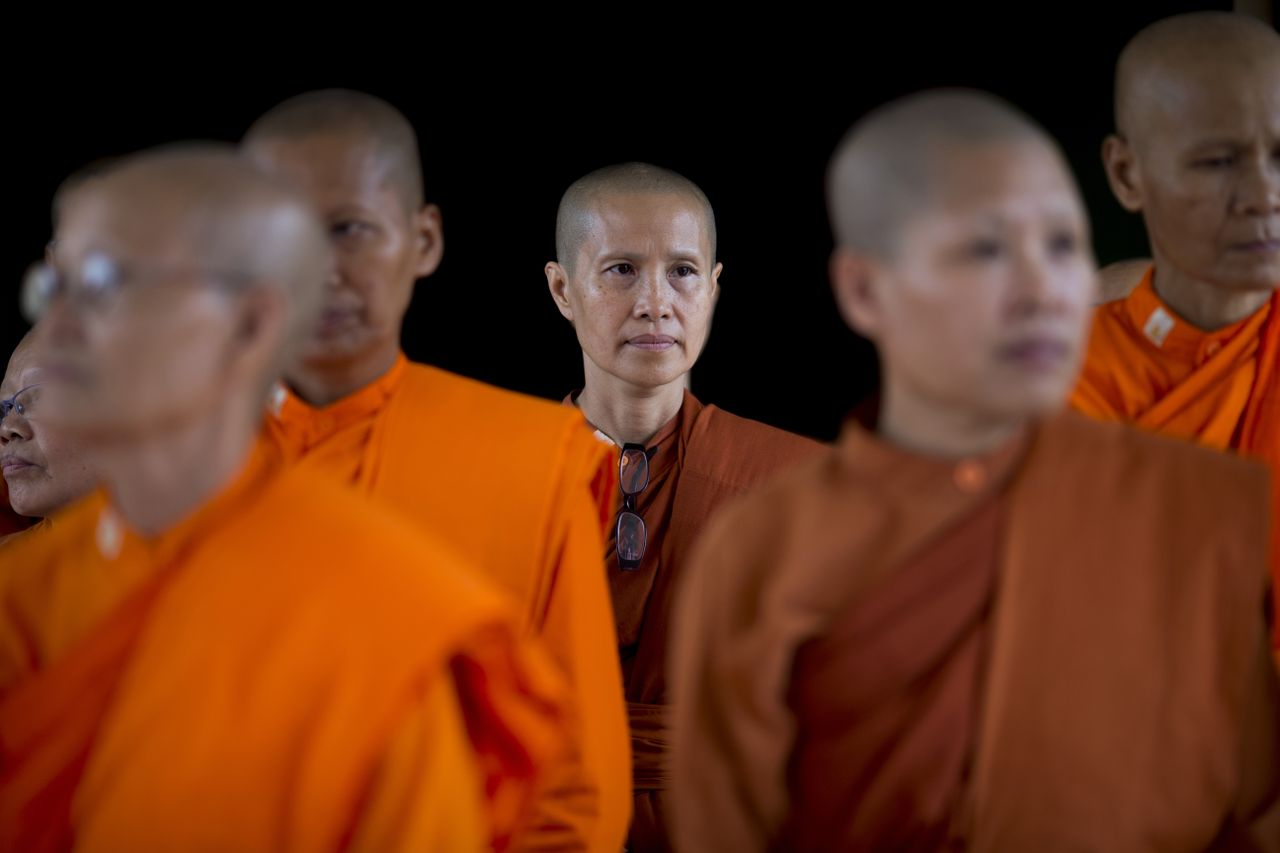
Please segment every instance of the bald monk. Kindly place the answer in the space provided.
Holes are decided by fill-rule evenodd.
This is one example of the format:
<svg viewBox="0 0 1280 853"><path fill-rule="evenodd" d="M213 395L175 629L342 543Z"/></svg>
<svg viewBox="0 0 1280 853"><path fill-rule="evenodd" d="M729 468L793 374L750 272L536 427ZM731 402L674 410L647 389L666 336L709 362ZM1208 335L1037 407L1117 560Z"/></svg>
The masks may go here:
<svg viewBox="0 0 1280 853"><path fill-rule="evenodd" d="M883 396L878 423L869 428L851 422L837 447L722 512L701 542L679 593L672 653L676 720L672 778L678 851L981 850L1016 851L1258 849L1280 844L1280 715L1265 639L1265 478L1256 464L1070 413L1060 414L1080 363L1096 280L1084 208L1059 149L1032 121L986 93L942 89L884 105L859 121L839 146L828 174L828 199L837 243L829 268L841 315L880 350Z"/></svg>
<svg viewBox="0 0 1280 853"><path fill-rule="evenodd" d="M56 524L6 545L0 583L0 850L503 850L530 808L538 775L562 735L553 667L519 646L514 609L442 544L311 472L290 468L258 437L267 393L282 362L314 326L330 262L324 231L305 199L251 167L230 147L164 149L128 158L94 183L61 222L53 265L38 267L26 283L28 301L39 321L35 357L52 380L41 397L41 416L79 444L105 488L63 510Z"/></svg>
<svg viewBox="0 0 1280 853"><path fill-rule="evenodd" d="M0 386L0 467L8 492L9 505L21 516L38 519L44 518L88 493L94 487L94 478L76 445L42 424L38 410L46 379L39 363L33 356L33 332L28 332L14 350Z"/></svg>
<svg viewBox="0 0 1280 853"><path fill-rule="evenodd" d="M820 444L702 403L687 390L687 377L708 338L723 265L716 261L715 215L705 194L686 177L648 164L628 163L591 172L571 185L560 202L556 228L557 260L544 267L554 304L574 328L583 353L584 386L565 401L578 407L605 441L620 448L620 483L624 506L611 527L606 560L630 720L635 802L627 849L636 853L670 849L668 795L669 699L665 675L667 635L674 590L696 536L723 501L746 491L777 471L818 452Z"/></svg>
<svg viewBox="0 0 1280 853"><path fill-rule="evenodd" d="M1274 29L1241 14L1206 12L1171 17L1142 30L1123 50L1116 71L1116 134L1106 140L1103 152L1111 187L1125 209L1143 214L1154 258L1131 293L1097 311L1085 366L1070 403L1078 410L1096 418L1133 423L1145 429L1262 459L1272 469L1273 584L1280 584L1280 38ZM1280 650L1279 626L1272 643Z"/></svg>
<svg viewBox="0 0 1280 853"><path fill-rule="evenodd" d="M536 820L518 848L617 852L622 843L630 807L627 742L618 665L611 652L612 622L601 558L615 490L613 462L576 413L407 360L400 348L401 326L416 280L434 272L444 252L440 210L425 203L416 137L405 117L380 99L354 92L328 91L302 95L276 107L252 125L242 147L253 161L304 189L328 226L337 264L318 329L302 355L290 363L268 428L289 459L350 486L444 537L521 603L522 633L545 641L570 684L572 755L540 801Z"/></svg>

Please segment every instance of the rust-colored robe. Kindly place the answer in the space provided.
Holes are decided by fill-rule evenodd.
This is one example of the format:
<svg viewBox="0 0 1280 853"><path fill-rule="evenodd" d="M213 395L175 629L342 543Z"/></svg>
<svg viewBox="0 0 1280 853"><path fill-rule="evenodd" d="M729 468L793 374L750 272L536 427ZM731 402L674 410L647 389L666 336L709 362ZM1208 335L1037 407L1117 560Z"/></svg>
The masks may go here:
<svg viewBox="0 0 1280 853"><path fill-rule="evenodd" d="M267 433L294 464L350 486L447 541L520 603L522 633L543 640L569 684L570 754L539 801L536 821L516 842L517 849L587 850L614 853L621 847L630 815L629 754L619 668L611 649L612 615L601 557L616 490L616 464L577 414L551 403L502 390L425 365L410 363L402 356L386 375L333 405L315 408L279 388Z"/></svg>
<svg viewBox="0 0 1280 853"><path fill-rule="evenodd" d="M502 849L530 814L539 777L563 743L562 687L551 663L519 645L514 609L441 544L397 519L384 518L349 491L304 471L284 471L279 459L261 444L232 483L187 518L159 536L143 538L128 531L101 492L80 501L0 553L0 849L313 851Z"/></svg>
<svg viewBox="0 0 1280 853"><path fill-rule="evenodd" d="M1231 450L1263 460L1272 472L1272 584L1280 597L1280 291L1258 312L1231 326L1207 334L1180 319L1162 302L1153 287L1154 266L1127 297L1097 308L1086 361L1071 403L1074 408L1097 419L1126 421L1148 430L1193 441L1218 450ZM1272 646L1280 650L1280 620L1276 620Z"/></svg>
<svg viewBox="0 0 1280 853"><path fill-rule="evenodd" d="M727 413L713 405L704 405L686 390L680 412L650 440L649 484L636 498L637 511L645 520L649 543L639 569L625 572L618 567L612 526L606 556L631 728L633 764L634 816L627 846L632 853L669 850L668 757L670 738L666 668L668 635L675 588L695 541L714 512L727 500L745 492L782 470L822 451L822 445L809 439Z"/></svg>
<svg viewBox="0 0 1280 853"><path fill-rule="evenodd" d="M987 457L947 462L896 450L855 425L829 455L804 465L721 513L700 544L679 594L672 648L674 707L673 796L678 851L941 849L950 843L981 851L1166 850L1275 848L1280 842L1280 708L1266 644L1266 482L1258 465L1067 412Z"/></svg>

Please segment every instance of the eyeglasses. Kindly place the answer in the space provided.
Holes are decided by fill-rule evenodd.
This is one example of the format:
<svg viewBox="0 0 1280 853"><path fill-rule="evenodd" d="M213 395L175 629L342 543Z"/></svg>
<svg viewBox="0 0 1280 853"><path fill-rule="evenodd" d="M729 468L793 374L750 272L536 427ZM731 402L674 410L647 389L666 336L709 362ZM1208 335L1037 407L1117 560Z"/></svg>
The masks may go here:
<svg viewBox="0 0 1280 853"><path fill-rule="evenodd" d="M0 424L13 412L26 417L36 395L29 393L40 386L39 382L20 389L11 396L0 400Z"/></svg>
<svg viewBox="0 0 1280 853"><path fill-rule="evenodd" d="M633 571L639 568L647 546L647 530L644 520L635 510L635 498L649 483L649 460L648 453L642 444L626 443L622 447L619 459L619 484L623 497L623 502L617 518L615 536L617 556L620 570Z"/></svg>
<svg viewBox="0 0 1280 853"><path fill-rule="evenodd" d="M119 300L121 292L128 287L180 279L242 286L252 278L243 273L198 266L156 266L144 269L127 269L105 252L92 252L86 255L73 274L64 274L46 260L35 263L29 268L23 281L21 299L23 316L33 324L45 315L55 299L63 297L78 307L97 313L104 313Z"/></svg>

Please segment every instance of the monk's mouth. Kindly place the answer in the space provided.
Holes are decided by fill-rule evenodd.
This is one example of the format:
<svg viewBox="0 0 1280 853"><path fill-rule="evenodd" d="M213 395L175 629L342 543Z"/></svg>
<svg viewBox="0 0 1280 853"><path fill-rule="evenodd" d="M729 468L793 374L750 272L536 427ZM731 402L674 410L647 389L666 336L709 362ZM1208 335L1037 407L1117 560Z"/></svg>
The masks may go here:
<svg viewBox="0 0 1280 853"><path fill-rule="evenodd" d="M1055 339L1030 339L1023 341L1018 341L1001 347L999 351L1000 358L1004 361L1026 369L1039 370L1048 370L1060 368L1070 357L1070 348L1066 343Z"/></svg>
<svg viewBox="0 0 1280 853"><path fill-rule="evenodd" d="M677 340L669 336L653 335L644 335L628 340L629 345L646 351L659 352L665 351L674 348L677 344Z"/></svg>
<svg viewBox="0 0 1280 853"><path fill-rule="evenodd" d="M40 467L26 460L17 458L6 458L0 464L0 469L5 477L26 471L36 469Z"/></svg>
<svg viewBox="0 0 1280 853"><path fill-rule="evenodd" d="M352 325L357 321L359 312L353 309L328 309L321 314L318 331L322 334L328 334L342 330Z"/></svg>
<svg viewBox="0 0 1280 853"><path fill-rule="evenodd" d="M1264 239L1238 244L1232 248L1236 250L1250 254L1273 254L1280 253L1280 239Z"/></svg>

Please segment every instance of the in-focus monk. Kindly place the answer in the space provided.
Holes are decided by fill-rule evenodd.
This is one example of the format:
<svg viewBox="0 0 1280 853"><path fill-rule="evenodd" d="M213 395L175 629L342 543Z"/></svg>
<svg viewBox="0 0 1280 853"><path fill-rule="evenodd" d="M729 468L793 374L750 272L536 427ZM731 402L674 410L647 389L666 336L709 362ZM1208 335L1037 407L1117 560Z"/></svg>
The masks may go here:
<svg viewBox="0 0 1280 853"><path fill-rule="evenodd" d="M8 493L9 504L16 513L29 518L43 519L88 493L94 486L93 475L75 444L42 424L39 409L46 379L33 351L34 332L28 332L14 350L0 386L0 466Z"/></svg>
<svg viewBox="0 0 1280 853"><path fill-rule="evenodd" d="M1258 458L1269 464L1272 474L1272 584L1280 584L1280 195L1280 33L1255 19L1233 13L1205 12L1166 18L1141 31L1123 50L1116 69L1116 133L1105 141L1103 153L1111 187L1125 209L1143 214L1154 260L1128 295L1097 311L1085 365L1071 402L1076 409L1096 418L1134 423L1141 428ZM1279 628L1272 645L1280 650Z"/></svg>
<svg viewBox="0 0 1280 853"><path fill-rule="evenodd" d="M303 189L326 223L337 262L320 321L309 347L289 365L268 427L288 458L350 486L444 537L521 603L524 633L545 641L569 682L572 749L568 762L540 800L536 821L516 845L523 849L617 851L622 844L630 810L629 765L619 669L611 650L612 622L601 555L616 488L614 462L575 412L406 360L401 349L401 326L416 280L434 272L443 254L442 214L435 205L425 204L416 135L405 117L383 101L361 93L328 90L299 96L276 107L252 125L242 146L252 160Z"/></svg>
<svg viewBox="0 0 1280 853"><path fill-rule="evenodd" d="M606 560L630 720L635 801L627 848L634 853L669 850L669 700L666 677L666 647L674 591L696 536L720 504L822 447L815 442L703 404L687 390L687 377L708 339L722 268L716 257L716 230L713 209L701 189L679 174L647 164L628 163L595 171L573 183L562 198L556 222L557 261L545 266L550 293L562 315L572 323L583 352L584 386L565 401L580 409L602 439L619 448L621 508L610 530Z"/></svg>
<svg viewBox="0 0 1280 853"><path fill-rule="evenodd" d="M673 771L677 849L690 851L977 850L1015 851L1269 849L1280 843L1280 709L1266 645L1265 472L1257 464L1071 413L1061 413L1081 361L1096 281L1085 211L1064 159L1043 131L1003 102L983 93L946 90L922 93L881 107L859 121L838 148L828 174L828 197L837 245L829 265L840 313L880 351L883 399L874 428L851 423L836 448L722 512L700 544L679 593L672 653L676 720Z"/></svg>
<svg viewBox="0 0 1280 853"><path fill-rule="evenodd" d="M79 445L104 488L61 512L52 526L23 535L4 548L0 586L0 850L484 850L505 848L532 806L538 775L561 737L555 670L520 645L514 609L441 544L312 472L288 468L259 433L268 392L286 356L314 327L330 265L325 233L306 199L253 168L228 146L146 152L124 161L84 190L61 223L52 263L36 267L27 281L27 303L40 318L34 356L50 380L40 400L41 417Z"/></svg>

